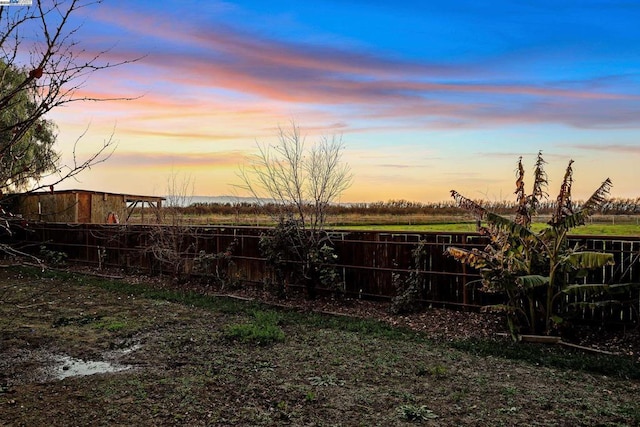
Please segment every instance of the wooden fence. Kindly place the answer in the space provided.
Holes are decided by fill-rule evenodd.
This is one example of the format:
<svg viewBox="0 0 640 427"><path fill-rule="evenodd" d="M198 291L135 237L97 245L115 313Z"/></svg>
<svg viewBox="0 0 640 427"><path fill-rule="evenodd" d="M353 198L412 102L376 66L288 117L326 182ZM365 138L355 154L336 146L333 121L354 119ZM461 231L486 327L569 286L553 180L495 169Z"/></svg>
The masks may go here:
<svg viewBox="0 0 640 427"><path fill-rule="evenodd" d="M426 252L418 269L423 290L423 301L434 306L445 307L476 308L496 300L469 283L479 278L477 271L466 267L443 254L448 245L469 248L486 246L486 240L476 233L428 232L396 233L373 231L333 231L331 235L338 257L338 268L344 292L347 296L374 299L389 299L396 295L393 277L407 275L413 270L411 251L422 241ZM154 232L171 233L171 226L34 223L20 237L23 247L37 254L41 246L66 253L69 261L144 272L162 269L149 249L154 244ZM186 228L175 243L185 259L185 270L189 270L200 253L211 254L224 253L234 241L236 245L231 255L233 261L231 274L248 284L260 286L271 277L259 249L259 238L268 228L254 227L203 226ZM576 236L570 239L572 245L579 244L588 249L612 253L617 263L592 272L584 279L586 283L640 282L640 237L610 237ZM626 322L638 320L639 297L636 291L623 297L632 302L623 307L592 307L590 313L584 312L585 317L607 317Z"/></svg>

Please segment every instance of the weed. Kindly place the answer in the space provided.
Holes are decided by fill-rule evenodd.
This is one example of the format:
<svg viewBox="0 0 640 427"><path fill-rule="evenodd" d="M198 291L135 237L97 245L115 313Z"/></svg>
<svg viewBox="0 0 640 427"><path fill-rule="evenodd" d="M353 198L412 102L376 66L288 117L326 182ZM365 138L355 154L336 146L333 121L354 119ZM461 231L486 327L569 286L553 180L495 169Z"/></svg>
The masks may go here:
<svg viewBox="0 0 640 427"><path fill-rule="evenodd" d="M404 390L399 392L395 392L395 391L390 394L393 396L398 397L404 402L408 402L413 403L417 401L416 396L409 392Z"/></svg>
<svg viewBox="0 0 640 427"><path fill-rule="evenodd" d="M288 403L283 400L276 402L275 407L276 413L279 419L288 421L291 417L291 415L289 412Z"/></svg>
<svg viewBox="0 0 640 427"><path fill-rule="evenodd" d="M102 316L87 316L67 317L63 316L58 318L53 322L52 327L56 328L59 327L69 326L73 325L77 326L81 326L97 322L101 320Z"/></svg>
<svg viewBox="0 0 640 427"><path fill-rule="evenodd" d="M483 376L478 376L475 378L475 382L476 382L478 386L483 387L487 386L489 382L487 377Z"/></svg>
<svg viewBox="0 0 640 427"><path fill-rule="evenodd" d="M464 389L456 391L451 394L451 400L454 402L459 403L466 397L468 393L468 389Z"/></svg>
<svg viewBox="0 0 640 427"><path fill-rule="evenodd" d="M253 370L256 372L260 371L264 371L271 372L275 370L276 366L272 363L268 361L259 361L254 365Z"/></svg>
<svg viewBox="0 0 640 427"><path fill-rule="evenodd" d="M438 415L434 414L432 410L431 410L425 405L418 406L414 404L402 404L397 410L398 414L400 418L406 421L420 422L425 421L432 419L438 418Z"/></svg>
<svg viewBox="0 0 640 427"><path fill-rule="evenodd" d="M498 412L505 414L513 414L518 412L520 408L519 407L512 406L510 407L506 407L500 408L499 407Z"/></svg>
<svg viewBox="0 0 640 427"><path fill-rule="evenodd" d="M510 397L508 398L514 397L517 393L517 388L508 386L507 387L503 387L502 392L502 394L506 397Z"/></svg>
<svg viewBox="0 0 640 427"><path fill-rule="evenodd" d="M439 364L432 366L419 366L416 373L417 376L427 376L425 375L436 377L444 377L447 375L448 371L447 367Z"/></svg>
<svg viewBox="0 0 640 427"><path fill-rule="evenodd" d="M325 375L310 377L308 379L312 385L317 386L344 386L345 384L344 380L337 379L336 375L329 374Z"/></svg>
<svg viewBox="0 0 640 427"><path fill-rule="evenodd" d="M510 386L505 386L503 387L502 388L501 393L505 398L505 402L512 405L514 402L518 393L518 389L516 387ZM511 411L514 412L516 411Z"/></svg>
<svg viewBox="0 0 640 427"><path fill-rule="evenodd" d="M45 263L56 266L65 265L68 256L65 252L52 250L48 249L45 245L40 245L40 255Z"/></svg>
<svg viewBox="0 0 640 427"><path fill-rule="evenodd" d="M631 418L634 422L640 425L640 406L637 404L627 404L621 408L621 413L626 416Z"/></svg>

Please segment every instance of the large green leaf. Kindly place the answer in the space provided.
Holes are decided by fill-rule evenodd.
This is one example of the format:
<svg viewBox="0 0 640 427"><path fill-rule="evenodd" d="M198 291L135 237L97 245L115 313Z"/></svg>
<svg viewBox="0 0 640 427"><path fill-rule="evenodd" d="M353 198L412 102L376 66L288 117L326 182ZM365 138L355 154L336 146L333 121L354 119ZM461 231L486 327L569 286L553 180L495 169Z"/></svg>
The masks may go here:
<svg viewBox="0 0 640 427"><path fill-rule="evenodd" d="M486 212L485 216L485 220L490 224L494 226L500 230L509 234L513 236L524 238L535 237L535 235L530 229L519 224L509 219L499 215L492 212Z"/></svg>
<svg viewBox="0 0 640 427"><path fill-rule="evenodd" d="M616 300L604 300L606 301L582 302L574 302L567 304L569 307L581 309L590 309L610 307L623 305L622 301Z"/></svg>
<svg viewBox="0 0 640 427"><path fill-rule="evenodd" d="M563 293L572 295L585 294L591 294L589 295L597 294L608 293L611 287L607 284L573 284L575 285L570 285L562 289Z"/></svg>
<svg viewBox="0 0 640 427"><path fill-rule="evenodd" d="M517 278L517 283L525 289L531 289L542 286L545 286L549 283L550 279L548 276L534 275L524 275L526 276L521 276Z"/></svg>
<svg viewBox="0 0 640 427"><path fill-rule="evenodd" d="M587 294L591 295L596 294L622 295L634 290L640 289L640 283L623 283L619 284L576 284L565 287L562 291L563 293L572 295L579 294Z"/></svg>
<svg viewBox="0 0 640 427"><path fill-rule="evenodd" d="M555 228L562 228L566 230L569 230L585 224L585 220L590 216L590 212L587 210L580 210L580 211L561 217L556 223L552 224Z"/></svg>
<svg viewBox="0 0 640 427"><path fill-rule="evenodd" d="M566 261L572 266L579 269L593 269L600 268L607 265L615 265L613 254L609 253L592 252L586 251L584 252L573 252L566 257Z"/></svg>

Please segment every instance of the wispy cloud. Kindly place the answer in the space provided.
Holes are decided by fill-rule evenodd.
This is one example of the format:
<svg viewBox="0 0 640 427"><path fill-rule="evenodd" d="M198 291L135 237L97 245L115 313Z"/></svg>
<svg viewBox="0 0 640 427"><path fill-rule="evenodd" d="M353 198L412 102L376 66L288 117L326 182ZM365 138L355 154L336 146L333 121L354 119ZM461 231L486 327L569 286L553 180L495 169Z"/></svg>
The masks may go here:
<svg viewBox="0 0 640 427"><path fill-rule="evenodd" d="M376 164L376 168L377 167L392 169L408 169L416 166L409 165L405 164Z"/></svg>
<svg viewBox="0 0 640 427"><path fill-rule="evenodd" d="M219 23L183 25L171 16L125 14L105 9L99 19L144 37L163 41L161 50L149 45L132 43L130 52L117 51L125 57L147 55L140 63L146 68L145 77L151 81L166 81L165 87L192 88L189 97L199 90L219 88L260 99L299 105L333 106L338 105L371 106L370 115L387 120L403 120L400 126L432 128L460 128L509 125L517 123L560 123L568 126L589 128L608 127L640 127L640 95L618 90L611 80L576 82L518 82L515 74L507 82L486 73L478 80L478 68L487 69L488 65L432 63L397 58L347 47L320 46L308 43L278 40L246 29L235 28Z"/></svg>
<svg viewBox="0 0 640 427"><path fill-rule="evenodd" d="M627 154L631 154L640 155L640 146L637 145L633 146L629 145L613 144L596 144L592 145L584 144L573 144L566 146L573 149L601 152Z"/></svg>
<svg viewBox="0 0 640 427"><path fill-rule="evenodd" d="M247 153L240 151L216 152L190 153L149 153L123 152L117 151L110 160L111 166L126 168L134 166L138 168L179 167L236 167L247 159Z"/></svg>

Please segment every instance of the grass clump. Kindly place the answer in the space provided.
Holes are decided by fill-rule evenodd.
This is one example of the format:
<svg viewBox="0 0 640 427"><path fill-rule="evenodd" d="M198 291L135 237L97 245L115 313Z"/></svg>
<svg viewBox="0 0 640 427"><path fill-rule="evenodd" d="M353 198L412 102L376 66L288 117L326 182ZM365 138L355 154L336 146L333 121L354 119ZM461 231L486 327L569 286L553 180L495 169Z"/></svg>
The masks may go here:
<svg viewBox="0 0 640 427"><path fill-rule="evenodd" d="M317 386L344 386L346 381L338 379L335 375L331 374L327 374L325 375L310 377L308 379L312 385Z"/></svg>
<svg viewBox="0 0 640 427"><path fill-rule="evenodd" d="M224 336L229 339L243 342L254 343L260 345L267 345L279 342L283 342L285 338L284 331L277 325L280 319L277 313L273 311L255 311L253 314L254 320L248 323L229 325L224 332Z"/></svg>
<svg viewBox="0 0 640 427"><path fill-rule="evenodd" d="M418 376L430 376L434 377L443 378L447 376L449 372L446 366L438 364L431 366L418 366L416 374Z"/></svg>
<svg viewBox="0 0 640 427"><path fill-rule="evenodd" d="M432 410L428 409L427 405L422 405L418 406L414 404L404 404L399 407L397 411L399 416L402 420L414 422L420 422L438 418L438 415L434 414Z"/></svg>

